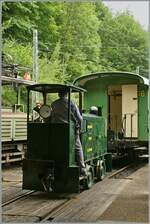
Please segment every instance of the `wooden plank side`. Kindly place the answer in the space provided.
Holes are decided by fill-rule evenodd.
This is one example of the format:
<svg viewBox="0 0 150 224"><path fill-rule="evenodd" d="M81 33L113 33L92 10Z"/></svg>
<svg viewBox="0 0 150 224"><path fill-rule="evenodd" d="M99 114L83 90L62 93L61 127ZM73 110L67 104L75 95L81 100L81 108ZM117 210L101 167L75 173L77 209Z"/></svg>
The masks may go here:
<svg viewBox="0 0 150 224"><path fill-rule="evenodd" d="M29 191L27 190L22 190L22 189L21 187L17 187L14 186L10 187L8 189L8 187L5 189L3 189L2 194L2 203L4 203L17 197Z"/></svg>
<svg viewBox="0 0 150 224"><path fill-rule="evenodd" d="M71 200L60 209L56 211L52 212L51 217L52 217L54 222L67 222L65 221L74 222L95 222L97 219L106 209L112 202L117 195L127 183L129 181L123 180L118 180L106 179L102 181L104 182L99 182L93 186L90 190L85 191L80 194L74 199Z"/></svg>
<svg viewBox="0 0 150 224"><path fill-rule="evenodd" d="M22 216L8 215L2 215L2 222L4 223L8 223L6 222L11 223L27 223L25 222L29 223L36 222L40 222L40 218L35 216L30 217L28 216Z"/></svg>
<svg viewBox="0 0 150 224"><path fill-rule="evenodd" d="M41 218L46 216L49 212L65 202L66 201L69 199L51 199L50 196L49 197L47 193L44 193L46 194L37 192L31 195L14 202L9 205L6 205L3 209L3 215L7 215L26 216L34 216L39 217Z"/></svg>
<svg viewBox="0 0 150 224"><path fill-rule="evenodd" d="M104 213L99 217L99 220L115 220L120 223L120 221L133 222L133 221L139 223L148 223L148 204L149 198L148 200L149 195L148 188L148 175L147 177L148 171L148 166L145 166L134 173L130 176L133 178L126 187L122 190L121 194L117 197Z"/></svg>

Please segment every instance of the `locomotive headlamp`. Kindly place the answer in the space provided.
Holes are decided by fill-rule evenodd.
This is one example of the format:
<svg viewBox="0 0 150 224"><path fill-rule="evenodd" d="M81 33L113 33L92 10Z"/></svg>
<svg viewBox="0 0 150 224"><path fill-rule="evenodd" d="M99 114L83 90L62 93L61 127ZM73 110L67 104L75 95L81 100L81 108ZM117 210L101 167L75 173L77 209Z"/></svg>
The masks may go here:
<svg viewBox="0 0 150 224"><path fill-rule="evenodd" d="M40 109L39 113L42 118L48 118L51 114L51 110L50 106L46 105L43 105Z"/></svg>

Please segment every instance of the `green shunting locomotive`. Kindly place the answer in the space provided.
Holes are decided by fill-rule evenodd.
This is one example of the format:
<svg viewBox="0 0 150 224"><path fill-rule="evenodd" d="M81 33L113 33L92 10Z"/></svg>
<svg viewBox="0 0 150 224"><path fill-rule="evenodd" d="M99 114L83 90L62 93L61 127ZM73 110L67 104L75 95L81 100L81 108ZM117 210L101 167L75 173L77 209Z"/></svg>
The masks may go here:
<svg viewBox="0 0 150 224"><path fill-rule="evenodd" d="M148 156L148 136L149 132L148 127L148 90L149 80L146 78L138 74L125 72L100 72L102 73L97 73L83 76L78 78L74 81L74 85L84 88L87 90L84 97L84 104L85 110L87 110L94 105L102 108L102 117L106 120L107 134L108 147L108 151L118 155L128 154L132 159L145 155Z"/></svg>
<svg viewBox="0 0 150 224"><path fill-rule="evenodd" d="M28 110L27 117L27 150L25 158L23 161L23 189L30 189L40 191L44 191L56 193L75 193L80 192L81 184L85 190L92 186L94 179L101 180L103 179L107 172L111 171L112 167L112 160L111 153L107 153L107 132L106 119L102 115L100 110L98 115L86 113L82 114L83 118L81 134L81 139L86 167L87 175L82 177L80 177L79 167L75 160L75 125L71 119L70 106L70 102L72 98L72 94L76 94L78 98L80 112L82 112L82 106L83 96L86 91L82 88L74 86L51 84L38 84L27 87L28 93L28 99L27 106ZM48 102L49 98L49 95L55 95L61 90L67 90L68 94L68 123L50 123L50 114L51 108ZM41 95L43 105L40 110L41 110L40 114L42 118L38 120L34 120L34 118L31 114L32 110L30 103L31 93L35 92Z"/></svg>

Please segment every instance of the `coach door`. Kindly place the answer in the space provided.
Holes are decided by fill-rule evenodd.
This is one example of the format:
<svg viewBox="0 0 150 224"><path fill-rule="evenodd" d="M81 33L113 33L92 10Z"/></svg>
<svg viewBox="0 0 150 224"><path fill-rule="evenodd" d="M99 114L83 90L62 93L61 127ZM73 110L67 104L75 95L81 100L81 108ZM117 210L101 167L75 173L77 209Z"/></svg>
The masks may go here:
<svg viewBox="0 0 150 224"><path fill-rule="evenodd" d="M113 86L109 86L108 91L108 123L108 128L115 132L115 133L117 137L117 133L121 131L122 127L122 90L121 85L111 85Z"/></svg>
<svg viewBox="0 0 150 224"><path fill-rule="evenodd" d="M125 137L131 138L135 138L138 137L138 106L137 99L138 101L137 92L137 85L122 85L122 114L123 128L125 133Z"/></svg>

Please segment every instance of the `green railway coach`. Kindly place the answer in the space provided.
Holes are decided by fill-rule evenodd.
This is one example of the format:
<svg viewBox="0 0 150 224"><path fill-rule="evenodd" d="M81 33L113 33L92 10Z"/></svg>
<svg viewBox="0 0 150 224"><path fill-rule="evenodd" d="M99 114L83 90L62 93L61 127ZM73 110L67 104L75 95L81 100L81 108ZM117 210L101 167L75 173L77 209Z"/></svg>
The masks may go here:
<svg viewBox="0 0 150 224"><path fill-rule="evenodd" d="M134 73L124 72L101 72L98 73L82 76L76 79L74 82L75 85L86 89L87 91L84 96L84 107L87 112L91 106L96 106L102 111L102 115L105 119L106 124L108 132L108 140L115 139L117 143L118 148L121 142L124 148L130 148L131 146L135 148L140 147L142 151L142 146L148 146L148 90L149 80L144 77ZM111 150L116 149L116 144L111 146ZM123 142L127 144L125 146Z"/></svg>

